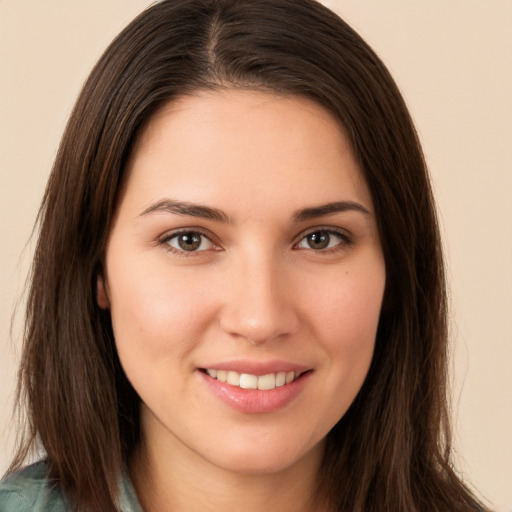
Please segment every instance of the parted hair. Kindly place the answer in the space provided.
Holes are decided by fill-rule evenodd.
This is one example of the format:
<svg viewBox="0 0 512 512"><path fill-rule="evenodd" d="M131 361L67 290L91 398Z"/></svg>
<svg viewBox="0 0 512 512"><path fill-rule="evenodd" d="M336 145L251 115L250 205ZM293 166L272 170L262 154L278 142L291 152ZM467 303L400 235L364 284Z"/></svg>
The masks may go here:
<svg viewBox="0 0 512 512"><path fill-rule="evenodd" d="M484 509L451 467L450 432L447 399L447 341L445 281L438 224L427 171L418 138L402 96L383 63L357 33L335 14L314 0L165 0L152 5L122 31L103 54L83 87L63 135L39 214L39 235L30 277L22 359L18 387L19 409L25 411L26 427L10 470L20 469L34 447L43 449L52 482L70 495L76 510L117 511L118 479L139 442L139 399L122 370L116 352L109 312L97 306L96 289L108 237L131 151L139 133L165 103L196 91L236 88L255 89L312 99L332 113L346 132L372 196L386 267L386 288L372 363L363 387L347 412L329 434L322 469L322 492L335 512L464 512Z"/></svg>

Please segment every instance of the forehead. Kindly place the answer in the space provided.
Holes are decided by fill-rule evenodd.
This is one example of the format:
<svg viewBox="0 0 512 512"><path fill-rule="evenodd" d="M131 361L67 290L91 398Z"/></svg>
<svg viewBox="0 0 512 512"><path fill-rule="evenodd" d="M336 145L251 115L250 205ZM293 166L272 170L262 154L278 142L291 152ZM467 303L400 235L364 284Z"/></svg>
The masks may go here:
<svg viewBox="0 0 512 512"><path fill-rule="evenodd" d="M154 201L161 195L226 208L226 201L241 205L259 205L276 206L277 197L280 205L298 208L312 204L349 199L361 201L371 209L371 200L365 183L344 130L331 113L317 103L305 98L276 95L257 91L226 90L219 92L204 92L182 97L166 105L151 119L137 140L129 163L126 195L141 203Z"/></svg>

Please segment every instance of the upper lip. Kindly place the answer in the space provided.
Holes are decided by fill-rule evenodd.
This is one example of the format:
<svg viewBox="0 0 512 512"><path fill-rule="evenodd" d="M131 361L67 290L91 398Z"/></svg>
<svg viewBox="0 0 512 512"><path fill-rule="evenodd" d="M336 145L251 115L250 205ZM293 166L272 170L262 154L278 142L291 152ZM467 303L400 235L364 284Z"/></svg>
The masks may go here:
<svg viewBox="0 0 512 512"><path fill-rule="evenodd" d="M210 363L200 368L203 369L212 369L228 371L234 371L241 374L249 374L257 376L267 375L272 373L287 372L293 371L302 373L311 369L311 367L287 361L279 360L260 361L250 360L234 360L230 361L225 361Z"/></svg>

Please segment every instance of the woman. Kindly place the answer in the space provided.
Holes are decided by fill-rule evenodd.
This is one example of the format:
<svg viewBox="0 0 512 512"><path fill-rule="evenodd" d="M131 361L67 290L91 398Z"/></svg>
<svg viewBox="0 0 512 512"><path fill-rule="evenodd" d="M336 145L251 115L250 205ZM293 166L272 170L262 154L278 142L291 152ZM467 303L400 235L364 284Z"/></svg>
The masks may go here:
<svg viewBox="0 0 512 512"><path fill-rule="evenodd" d="M28 433L1 488L2 510L194 510L397 511L483 510L452 469L445 397L446 363L445 289L439 235L428 178L419 143L402 98L385 67L360 37L336 16L316 2L289 0L167 0L151 7L123 31L104 54L85 85L66 129L43 202L27 315L26 338L20 385L29 410ZM44 462L19 471L31 448L40 443L45 452Z"/></svg>

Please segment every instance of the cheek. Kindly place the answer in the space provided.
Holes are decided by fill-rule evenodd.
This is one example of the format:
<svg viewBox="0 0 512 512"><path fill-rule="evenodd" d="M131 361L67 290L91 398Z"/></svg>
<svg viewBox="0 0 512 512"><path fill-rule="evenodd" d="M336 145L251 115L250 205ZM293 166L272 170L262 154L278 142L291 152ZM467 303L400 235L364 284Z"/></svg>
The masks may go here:
<svg viewBox="0 0 512 512"><path fill-rule="evenodd" d="M157 260L152 264L137 265L136 261L125 265L121 263L109 272L111 312L114 334L120 358L128 364L131 359L138 361L161 361L171 358L182 358L192 350L200 332L208 321L212 311L212 303L208 290L203 288L200 277L191 278L187 273L170 273L168 269Z"/></svg>
<svg viewBox="0 0 512 512"><path fill-rule="evenodd" d="M368 265L342 272L318 288L318 293L311 295L309 300L310 324L314 330L314 335L324 351L329 369L328 376L330 388L337 391L337 397L343 397L342 403L338 403L342 415L359 390L365 378L372 360L385 283L385 274L383 265L372 266Z"/></svg>
<svg viewBox="0 0 512 512"><path fill-rule="evenodd" d="M324 338L330 341L334 347L343 346L348 350L352 349L357 350L360 345L369 342L374 342L381 309L385 281L384 272L369 272L364 270L346 271L340 275L331 278L320 287L317 287L318 292L311 295L309 308L315 321L315 325L322 331Z"/></svg>

